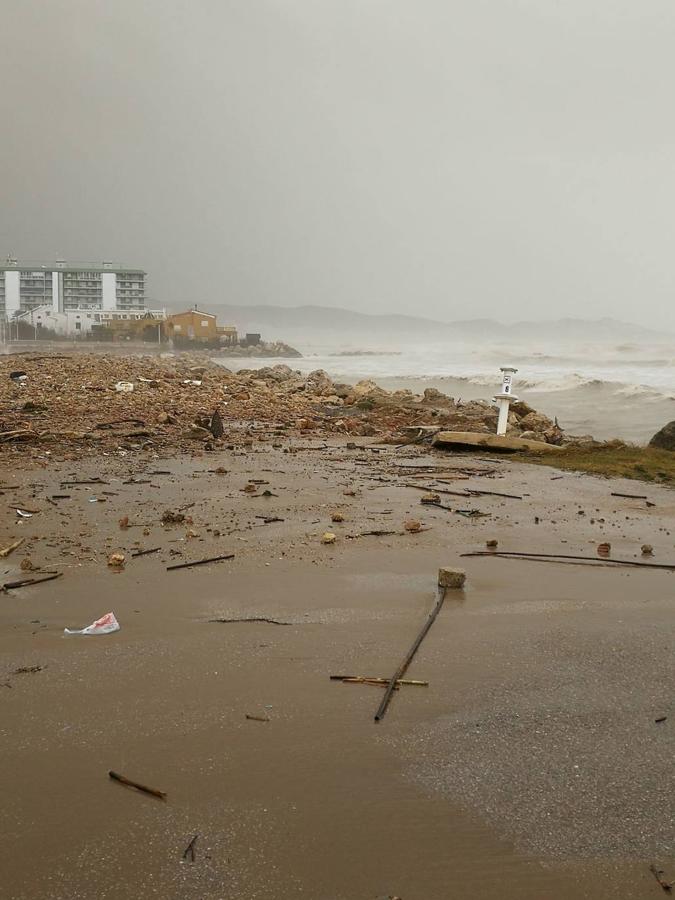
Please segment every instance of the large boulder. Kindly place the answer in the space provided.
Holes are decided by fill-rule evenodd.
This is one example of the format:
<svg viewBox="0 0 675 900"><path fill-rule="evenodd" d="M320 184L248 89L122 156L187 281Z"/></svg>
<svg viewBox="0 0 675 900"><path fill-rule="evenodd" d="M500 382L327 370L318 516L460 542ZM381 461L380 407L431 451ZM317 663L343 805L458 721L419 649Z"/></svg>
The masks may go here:
<svg viewBox="0 0 675 900"><path fill-rule="evenodd" d="M650 447L672 451L675 451L675 421L671 421L656 433L649 442Z"/></svg>

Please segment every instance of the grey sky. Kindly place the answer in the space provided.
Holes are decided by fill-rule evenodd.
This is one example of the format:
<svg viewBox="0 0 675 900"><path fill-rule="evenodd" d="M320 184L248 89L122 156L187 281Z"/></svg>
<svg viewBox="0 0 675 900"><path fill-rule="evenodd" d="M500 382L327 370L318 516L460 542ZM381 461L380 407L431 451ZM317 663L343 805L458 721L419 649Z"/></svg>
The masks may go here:
<svg viewBox="0 0 675 900"><path fill-rule="evenodd" d="M405 312L447 319L488 316L504 319L603 314L675 327L675 118L671 112L675 70L675 5L662 0L207 0L0 0L3 25L0 160L0 254L77 259L117 258L149 270L151 296L158 301L337 305L371 312Z"/></svg>

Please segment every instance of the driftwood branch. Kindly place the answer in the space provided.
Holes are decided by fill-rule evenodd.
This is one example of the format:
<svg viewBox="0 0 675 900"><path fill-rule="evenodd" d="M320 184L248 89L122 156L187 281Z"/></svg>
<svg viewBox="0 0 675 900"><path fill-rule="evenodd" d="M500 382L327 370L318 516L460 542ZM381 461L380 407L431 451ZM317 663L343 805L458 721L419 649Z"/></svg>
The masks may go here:
<svg viewBox="0 0 675 900"><path fill-rule="evenodd" d="M108 774L111 779L126 786L133 788L137 790L151 795L163 800L166 799L167 793L153 788L152 788L131 780L122 775L111 770Z"/></svg>

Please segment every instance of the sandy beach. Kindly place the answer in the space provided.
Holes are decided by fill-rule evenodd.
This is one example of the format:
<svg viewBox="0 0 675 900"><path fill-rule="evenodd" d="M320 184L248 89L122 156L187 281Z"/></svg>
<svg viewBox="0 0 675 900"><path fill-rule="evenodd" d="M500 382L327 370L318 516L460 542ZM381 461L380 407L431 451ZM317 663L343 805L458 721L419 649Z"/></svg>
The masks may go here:
<svg viewBox="0 0 675 900"><path fill-rule="evenodd" d="M667 487L587 476L507 459L385 445L376 438L292 433L189 449L156 448L78 453L67 447L4 448L2 546L25 541L2 561L3 583L59 571L60 578L4 593L0 608L3 802L2 895L13 900L159 897L169 900L312 898L316 900L383 900L641 898L663 895L649 865L674 876L672 788L672 572L653 569L461 556L498 539L499 549L590 555L600 541L611 541L611 558L642 561L641 544L653 544L653 562L675 562L671 527L675 498ZM383 688L330 681L333 674L391 677L434 603L439 566L460 566L467 571L466 589L452 592L406 675L429 685L400 687L382 723L372 721ZM106 636L66 636L63 628L82 628L111 610L121 630ZM467 488L515 495L442 496L447 509L421 503L422 485L464 493ZM167 793L164 801L113 782L109 770ZM180 571L167 566L231 553L234 558ZM167 510L186 516L177 524L162 523ZM126 557L121 569L106 564L112 552ZM195 834L194 859L182 857ZM336 534L335 544L320 543L326 531ZM644 499L613 497L612 492L644 495ZM487 513L471 519L456 509ZM405 531L412 519L425 530Z"/></svg>

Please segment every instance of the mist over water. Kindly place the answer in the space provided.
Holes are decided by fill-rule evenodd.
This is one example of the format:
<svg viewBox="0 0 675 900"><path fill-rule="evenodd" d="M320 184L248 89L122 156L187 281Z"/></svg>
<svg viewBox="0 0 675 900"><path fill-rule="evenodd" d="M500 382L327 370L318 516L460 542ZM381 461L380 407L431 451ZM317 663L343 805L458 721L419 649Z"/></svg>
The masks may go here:
<svg viewBox="0 0 675 900"><path fill-rule="evenodd" d="M305 358L289 361L290 366L304 373L321 368L337 381L353 382L367 378L390 390L407 388L419 394L427 387L433 387L457 399L491 398L501 382L500 365L518 367L514 390L517 396L551 417L557 417L561 426L572 434L591 434L600 439L615 437L644 444L665 423L675 418L675 342L556 342L516 345L512 341L472 340L415 343L395 342L378 342L376 336L357 342L336 337L331 341L324 337L295 343ZM230 368L255 368L280 361L243 359L222 361Z"/></svg>

